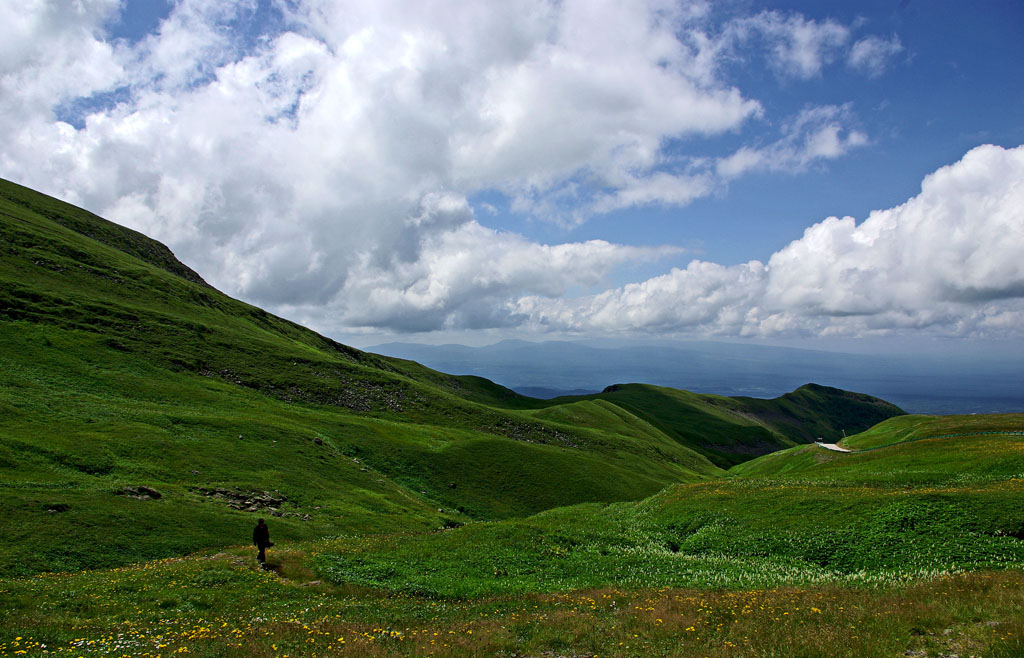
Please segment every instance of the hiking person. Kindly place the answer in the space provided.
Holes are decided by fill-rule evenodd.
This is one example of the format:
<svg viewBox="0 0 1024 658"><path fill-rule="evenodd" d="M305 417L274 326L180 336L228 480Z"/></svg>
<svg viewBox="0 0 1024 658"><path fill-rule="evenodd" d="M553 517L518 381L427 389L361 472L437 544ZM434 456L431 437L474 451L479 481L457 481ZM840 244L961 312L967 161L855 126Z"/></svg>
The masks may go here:
<svg viewBox="0 0 1024 658"><path fill-rule="evenodd" d="M253 543L259 549L257 559L262 566L265 562L265 552L266 548L274 545L270 540L269 528L267 527L263 518L259 518L256 526L253 531Z"/></svg>

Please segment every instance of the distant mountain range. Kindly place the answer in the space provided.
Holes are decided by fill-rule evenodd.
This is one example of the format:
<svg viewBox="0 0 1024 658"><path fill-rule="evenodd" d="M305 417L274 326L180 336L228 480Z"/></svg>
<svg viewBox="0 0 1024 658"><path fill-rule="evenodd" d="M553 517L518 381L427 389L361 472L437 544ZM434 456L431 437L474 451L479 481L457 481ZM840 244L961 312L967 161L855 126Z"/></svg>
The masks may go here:
<svg viewBox="0 0 1024 658"><path fill-rule="evenodd" d="M624 341L538 342L507 340L489 346L437 345L396 342L365 348L373 353L413 360L440 371L481 376L528 396L539 397L592 393L612 384L638 382L730 396L775 397L810 382L867 393L891 401L911 413L949 414L1018 412L1024 409L1024 355L1009 354L996 357L932 357L853 354L751 344L704 341L686 341L636 344Z"/></svg>

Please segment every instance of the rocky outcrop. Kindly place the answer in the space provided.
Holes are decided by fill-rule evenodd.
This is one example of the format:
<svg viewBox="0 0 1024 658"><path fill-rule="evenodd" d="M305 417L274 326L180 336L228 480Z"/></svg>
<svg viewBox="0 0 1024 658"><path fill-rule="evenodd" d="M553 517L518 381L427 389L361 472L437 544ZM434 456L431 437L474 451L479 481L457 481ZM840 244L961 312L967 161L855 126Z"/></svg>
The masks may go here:
<svg viewBox="0 0 1024 658"><path fill-rule="evenodd" d="M281 507L288 499L277 491L246 491L236 488L232 489L218 488L200 488L195 490L205 497L217 500L236 510L248 512L262 512L275 517L291 517L309 521L312 517L308 514L281 511Z"/></svg>
<svg viewBox="0 0 1024 658"><path fill-rule="evenodd" d="M139 485L135 486L126 486L114 493L117 495L123 495L127 497L142 500L153 500L162 498L162 494L158 491L146 486Z"/></svg>

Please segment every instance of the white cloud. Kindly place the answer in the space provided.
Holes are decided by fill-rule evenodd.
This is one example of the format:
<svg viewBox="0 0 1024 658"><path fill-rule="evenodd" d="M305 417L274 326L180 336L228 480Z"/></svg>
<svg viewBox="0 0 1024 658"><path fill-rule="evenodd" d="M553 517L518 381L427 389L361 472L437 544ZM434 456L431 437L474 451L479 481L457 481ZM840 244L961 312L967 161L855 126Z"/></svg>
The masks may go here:
<svg viewBox="0 0 1024 658"><path fill-rule="evenodd" d="M595 240L548 246L480 225L466 200L482 190L500 190L522 211L575 224L596 213L649 204L680 206L721 189L723 182L749 171L794 172L843 155L867 140L847 107L811 107L783 126L780 138L770 144L749 143L724 159L688 157L687 140L739 132L766 109L723 78L722 63L740 40L758 38L766 44L772 66L784 76L810 79L840 55L851 37L845 25L768 12L734 22L721 34L711 34L713 4L629 0L416 3L319 0L271 4L283 15L266 34L246 23L255 2L178 1L156 32L134 43L111 40L106 31L122 5L115 0L0 5L0 162L4 176L68 199L162 240L219 288L328 331L371 326L402 331L540 323L550 327L763 333L812 326L829 331L834 314L805 289L780 292L771 284L781 264L728 267L698 262L646 282L574 302L563 297L602 288L615 267L679 253L673 248L638 249ZM887 322L924 322L925 313L894 302L868 313ZM885 48L860 42L851 50L849 65L872 72ZM994 274L977 269L975 286L956 293L980 303ZM821 240L860 230L838 220L820 225ZM1007 316L990 313L972 326L1004 327Z"/></svg>
<svg viewBox="0 0 1024 658"><path fill-rule="evenodd" d="M882 74L892 57L902 52L903 47L898 36L893 35L889 40L874 36L869 36L857 41L850 50L847 61L849 66L864 73L870 77L877 77Z"/></svg>
<svg viewBox="0 0 1024 658"><path fill-rule="evenodd" d="M623 208L656 203L682 206L697 198L709 195L715 187L714 178L706 173L676 175L665 172L655 172L642 177L636 176L631 177L623 184L619 184L614 193L598 196L589 208L591 212L604 213Z"/></svg>
<svg viewBox="0 0 1024 658"><path fill-rule="evenodd" d="M359 263L335 302L348 327L380 327L401 331L433 330L453 328L482 328L518 324L522 319L505 301L524 292L556 299L575 286L593 286L601 283L611 268L626 261L659 258L676 250L626 248L598 240L563 245L538 245L515 235L496 232L472 221L430 236L422 245L417 260L411 261L375 262L368 257Z"/></svg>
<svg viewBox="0 0 1024 658"><path fill-rule="evenodd" d="M587 243L528 248L507 234L490 237L526 259L540 280L558 269L559 254L586 253L596 264L566 269L552 288L538 287L505 257L474 260L479 275L466 290L448 285L444 269L455 262L438 251L470 247L456 238L482 231L465 205L457 213L443 204L492 187L542 206L556 201L575 180L587 179L582 204L615 207L647 202L684 203L709 190L703 179L657 173L663 140L734 130L761 107L715 77L698 51L676 37L707 10L668 3L592 2L455 3L312 2L281 5L288 30L254 37L239 28L252 4L182 0L154 33L133 44L108 42L102 27L116 15L117 2L77 3L80 13L52 11L42 2L31 19L6 26L9 43L34 46L30 53L19 50L3 80L5 143L0 149L5 175L69 199L163 240L212 282L228 292L277 309L323 305L334 326L373 320L371 297L403 299L392 308L447 310L460 305L448 297L491 293L505 280L505 295L594 285L592 273L639 255L633 248ZM53 119L60 103L123 87L118 103L101 103L84 112L79 129ZM349 304L333 303L344 294L363 295ZM380 278L380 272L394 265L401 276Z"/></svg>
<svg viewBox="0 0 1024 658"><path fill-rule="evenodd" d="M860 225L852 218L830 217L808 228L803 236L773 255L766 266L756 261L731 268L695 260L687 269L577 300L553 300L531 295L517 301L516 311L529 316L535 326L553 330L618 332L627 331L675 332L720 335L866 335L915 329L943 335L1015 336L1024 320L1024 261L1019 257L1024 239L1024 146L1008 149L990 145L974 148L959 162L936 171L923 180L921 193L898 207L874 212Z"/></svg>
<svg viewBox="0 0 1024 658"><path fill-rule="evenodd" d="M695 260L685 269L675 268L668 274L581 299L548 299L537 296L527 296L516 301L513 307L515 314L529 317L533 324L547 330L615 332L639 330L658 333L690 330L737 333L742 329L746 313L761 295L765 282L764 266L756 261L747 264L730 267Z"/></svg>
<svg viewBox="0 0 1024 658"><path fill-rule="evenodd" d="M802 79L807 79L819 76L824 66L835 59L841 47L845 46L850 37L850 29L833 20L815 21L796 14L784 15L777 11L765 11L755 16L734 20L727 28L725 36L728 40L744 42L756 36L764 40L770 53L770 61L775 70L782 75Z"/></svg>
<svg viewBox="0 0 1024 658"><path fill-rule="evenodd" d="M834 159L845 155L850 149L865 145L868 139L863 132L844 126L852 122L850 107L823 106L804 109L794 120L783 126L782 137L772 144L762 147L745 146L716 163L716 172L727 180L752 171L797 172L804 170L814 162Z"/></svg>

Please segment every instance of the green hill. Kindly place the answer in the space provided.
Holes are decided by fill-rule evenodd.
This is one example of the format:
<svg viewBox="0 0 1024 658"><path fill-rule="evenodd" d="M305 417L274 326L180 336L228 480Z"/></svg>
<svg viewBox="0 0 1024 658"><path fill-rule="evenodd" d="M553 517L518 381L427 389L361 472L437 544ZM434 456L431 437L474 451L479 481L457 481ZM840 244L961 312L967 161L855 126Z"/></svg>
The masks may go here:
<svg viewBox="0 0 1024 658"><path fill-rule="evenodd" d="M406 361L375 356L345 346L213 290L159 243L74 207L7 182L0 184L0 425L0 530L5 538L0 568L17 572L110 565L236 542L246 533L254 513L281 515L277 525L283 539L391 529L423 530L470 520L527 514L564 504L643 498L670 483L704 478L721 472L704 457L665 437L626 435L537 419L523 410L521 396L480 378L447 376ZM159 498L137 495L138 486L157 492ZM56 536L46 530L58 522L65 531Z"/></svg>
<svg viewBox="0 0 1024 658"><path fill-rule="evenodd" d="M905 436L907 417L893 418L850 440L854 444L862 435L877 440L886 433L900 442L861 452L839 453L814 445L801 445L734 466L726 479L675 485L643 501L553 509L528 518L476 524L443 535L383 536L338 541L317 548L316 569L325 579L436 596L471 596L608 587L767 588L828 583L886 586L954 571L1024 568L1024 511L1019 504L1024 491L1024 414L915 419L919 433L946 430L943 437Z"/></svg>
<svg viewBox="0 0 1024 658"><path fill-rule="evenodd" d="M865 430L886 419L905 413L892 404L871 396L813 384L808 384L775 399L735 398L693 393L676 389L641 384L611 385L603 393L588 396L557 398L550 403L558 406L537 413L541 418L563 415L562 406L575 400L590 400L611 403L676 441L706 456L714 463L725 468L761 455L821 438L837 440L847 433ZM603 417L593 423L596 427L605 421ZM587 423L578 417L576 423Z"/></svg>
<svg viewBox="0 0 1024 658"><path fill-rule="evenodd" d="M900 409L871 397L809 384L774 400L723 397L635 384L611 386L601 394L549 400L528 399L483 378L450 376L413 363L358 351L217 292L160 244L80 209L0 181L0 570L0 652L167 655L329 655L348 645L359 655L677 655L731 655L753 638L750 655L883 655L936 648L923 637L945 637L940 648L999 647L1020 656L1019 569L1024 568L1024 415L938 418L900 415ZM255 516L272 517L274 572L255 570L247 540ZM842 438L853 453L830 452L807 441ZM983 569L1009 574L952 575Z"/></svg>
<svg viewBox="0 0 1024 658"><path fill-rule="evenodd" d="M732 467L729 475L752 477L797 478L803 481L842 481L869 484L884 483L888 484L915 483L948 486L958 483L998 480L1024 476L1024 414L998 414L983 416L902 416L889 419L864 432L851 436L840 444L853 452L845 453L832 451L813 445L799 446L761 457Z"/></svg>
<svg viewBox="0 0 1024 658"><path fill-rule="evenodd" d="M363 353L219 293L158 242L73 206L4 181L0 185L0 364L5 374L0 386L0 488L0 529L9 539L0 555L0 568L32 571L109 565L237 542L255 513L279 515L280 536L297 538L388 530L424 530L479 519L500 519L578 503L636 500L670 485L722 475L720 468L778 448L832 430L830 413L849 427L901 411L875 399L811 385L773 401L722 398L642 385L616 386L597 396L547 401L529 399L481 378L448 376L412 362ZM43 530L58 520L66 530L56 541Z"/></svg>

